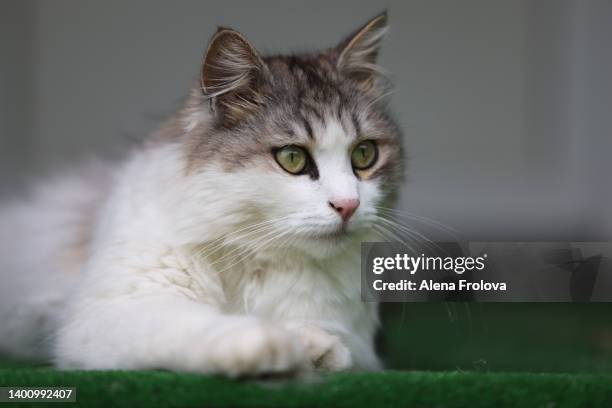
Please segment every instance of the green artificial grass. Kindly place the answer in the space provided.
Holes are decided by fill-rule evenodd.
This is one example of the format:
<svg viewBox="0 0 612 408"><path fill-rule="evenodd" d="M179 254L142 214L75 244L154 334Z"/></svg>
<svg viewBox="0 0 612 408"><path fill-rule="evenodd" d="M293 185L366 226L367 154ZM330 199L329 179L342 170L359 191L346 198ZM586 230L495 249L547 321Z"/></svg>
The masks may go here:
<svg viewBox="0 0 612 408"><path fill-rule="evenodd" d="M383 304L383 327L379 350L387 368L404 370L435 371L450 370L516 372L539 372L612 374L612 303L587 304L523 303L505 304L483 303L423 303L419 304Z"/></svg>
<svg viewBox="0 0 612 408"><path fill-rule="evenodd" d="M214 377L162 372L62 372L18 362L0 359L0 386L77 386L77 402L66 406L133 407L172 406L179 407L366 407L370 408L403 406L426 407L612 407L612 304L451 304L383 304L383 332L378 341L379 351L387 366L398 371L332 374L307 382L294 380L240 381ZM35 403L34 407L62 405ZM28 404L14 404L20 408ZM0 408L11 404L0 403Z"/></svg>
<svg viewBox="0 0 612 408"><path fill-rule="evenodd" d="M274 381L249 382L213 377L162 372L61 372L45 369L2 369L0 373L0 386L77 386L77 405L100 407L263 407L267 406L286 407L391 407L404 406L427 407L551 407L612 407L612 375L587 375L451 372L442 373L426 372L412 372L348 373L327 375L315 380L278 382ZM58 403L44 404L38 403L34 406L58 406Z"/></svg>

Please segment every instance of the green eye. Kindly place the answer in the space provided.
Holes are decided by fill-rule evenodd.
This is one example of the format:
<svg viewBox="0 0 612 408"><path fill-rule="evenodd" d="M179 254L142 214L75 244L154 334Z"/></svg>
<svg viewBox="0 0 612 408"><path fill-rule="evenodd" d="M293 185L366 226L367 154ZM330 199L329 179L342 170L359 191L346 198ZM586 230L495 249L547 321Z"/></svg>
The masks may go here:
<svg viewBox="0 0 612 408"><path fill-rule="evenodd" d="M363 170L368 168L372 166L376 162L378 154L376 145L372 140L363 141L356 145L351 154L351 158L352 166L356 169Z"/></svg>
<svg viewBox="0 0 612 408"><path fill-rule="evenodd" d="M302 148L294 145L290 145L280 149L275 152L275 156L276 160L281 167L288 172L292 174L299 174L305 169L307 162L307 155L306 151Z"/></svg>

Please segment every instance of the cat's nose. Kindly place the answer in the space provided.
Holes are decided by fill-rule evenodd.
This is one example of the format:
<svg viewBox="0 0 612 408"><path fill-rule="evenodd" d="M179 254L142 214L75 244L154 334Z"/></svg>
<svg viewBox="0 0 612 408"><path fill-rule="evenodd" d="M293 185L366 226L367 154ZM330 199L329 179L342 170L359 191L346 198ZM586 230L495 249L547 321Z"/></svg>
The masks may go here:
<svg viewBox="0 0 612 408"><path fill-rule="evenodd" d="M348 221L354 213L358 207L360 203L359 199L341 199L339 200L329 201L330 207L334 209L342 218L344 222Z"/></svg>

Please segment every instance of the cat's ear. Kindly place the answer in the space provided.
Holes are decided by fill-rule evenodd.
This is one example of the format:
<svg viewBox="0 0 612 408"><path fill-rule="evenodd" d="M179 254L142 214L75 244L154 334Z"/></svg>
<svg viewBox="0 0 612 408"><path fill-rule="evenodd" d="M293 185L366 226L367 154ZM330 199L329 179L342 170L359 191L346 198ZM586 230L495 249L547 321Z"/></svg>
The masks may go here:
<svg viewBox="0 0 612 408"><path fill-rule="evenodd" d="M374 85L377 76L383 72L377 64L377 58L380 50L383 37L388 28L387 12L386 11L373 18L340 43L336 49L338 54L337 61L337 67L339 71L356 80L362 85L369 88Z"/></svg>
<svg viewBox="0 0 612 408"><path fill-rule="evenodd" d="M248 115L253 113L261 103L261 97L259 92L265 64L254 48L243 35L233 29L220 27L211 40L203 59L200 82L202 91L211 101L211 105L223 125L228 128L234 126Z"/></svg>

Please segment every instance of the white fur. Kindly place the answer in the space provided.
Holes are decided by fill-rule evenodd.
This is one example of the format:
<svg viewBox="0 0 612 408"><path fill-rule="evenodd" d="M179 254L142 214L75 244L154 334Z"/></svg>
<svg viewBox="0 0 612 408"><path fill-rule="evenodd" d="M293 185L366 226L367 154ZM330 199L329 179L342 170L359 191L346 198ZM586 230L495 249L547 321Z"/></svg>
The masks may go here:
<svg viewBox="0 0 612 408"><path fill-rule="evenodd" d="M377 320L376 305L360 300L359 238L364 236L380 195L376 182L358 180L352 172L349 156L352 139L330 118L321 144L312 152L320 173L320 180L294 176L262 166L227 173L213 164L187 175L184 148L181 144L162 144L135 151L123 165L111 172L111 183L93 183L89 176L71 177L48 182L27 201L7 205L0 213L0 280L0 348L25 356L53 358L58 367L84 369L162 369L238 375L318 369L376 369L379 364L372 347ZM75 216L83 205L96 205L93 235L84 264L64 265L56 261L77 232ZM362 203L347 227L353 239L333 235L342 225L339 215L327 204L329 200L357 197ZM49 334L52 341L39 341ZM248 227L261 222L260 229Z"/></svg>

